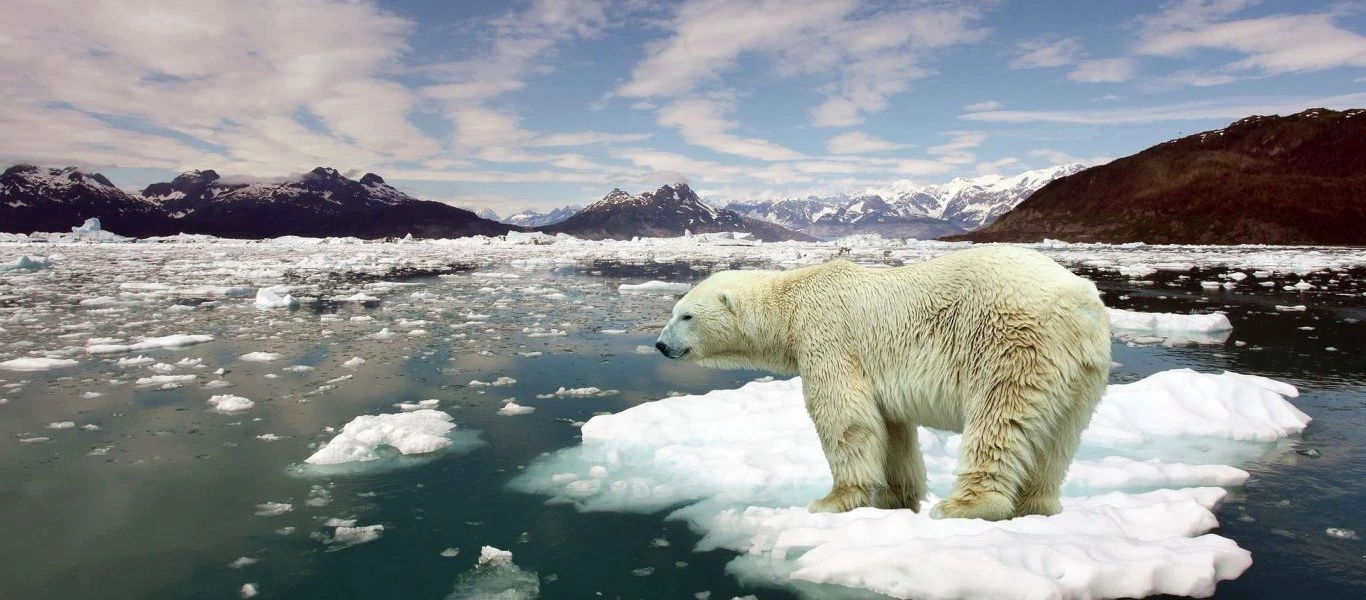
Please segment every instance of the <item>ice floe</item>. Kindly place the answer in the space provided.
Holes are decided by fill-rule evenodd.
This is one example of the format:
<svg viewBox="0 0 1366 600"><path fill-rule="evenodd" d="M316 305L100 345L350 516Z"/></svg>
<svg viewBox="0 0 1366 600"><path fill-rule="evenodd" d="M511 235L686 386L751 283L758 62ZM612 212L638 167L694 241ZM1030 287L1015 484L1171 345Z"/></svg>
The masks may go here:
<svg viewBox="0 0 1366 600"><path fill-rule="evenodd" d="M255 404L253 401L244 397L232 395L213 395L206 402L211 405L214 411L224 413L235 413L245 411L251 409Z"/></svg>
<svg viewBox="0 0 1366 600"><path fill-rule="evenodd" d="M1153 313L1132 311L1112 308L1109 312L1112 333L1120 339L1142 343L1164 343L1171 345L1194 343L1216 344L1225 342L1233 328L1226 315L1221 313L1196 314Z"/></svg>
<svg viewBox="0 0 1366 600"><path fill-rule="evenodd" d="M1218 581L1238 577L1251 563L1250 555L1231 540L1206 532L1218 526L1212 508L1226 493L1220 486L1241 484L1249 475L1237 466L1275 448L1276 440L1302 432L1310 419L1284 399L1297 393L1292 386L1260 377L1175 370L1109 389L1085 435L1064 489L1064 512L1051 517L1028 517L1000 522L928 518L929 508L951 487L961 435L921 428L919 438L932 493L920 513L863 508L844 514L812 514L804 506L827 492L831 475L803 403L799 379L750 383L739 389L663 399L590 420L582 428L583 443L533 463L511 483L515 489L549 495L554 502L572 503L584 510L649 512L688 503L669 517L686 520L704 536L697 550L725 548L739 553L729 570L745 579L778 585L831 584L901 597L966 598L988 597L1093 598L1141 597L1155 594L1210 595ZM833 595L837 587L816 594Z"/></svg>
<svg viewBox="0 0 1366 600"><path fill-rule="evenodd" d="M42 371L70 367L80 364L77 360L58 358L34 357L26 357L7 360L0 363L0 369L16 371Z"/></svg>
<svg viewBox="0 0 1366 600"><path fill-rule="evenodd" d="M671 294L683 294L690 290L692 286L688 283L676 282L668 282L654 280L639 284L620 284L617 290L621 293L648 293Z"/></svg>
<svg viewBox="0 0 1366 600"><path fill-rule="evenodd" d="M96 344L87 346L86 351L91 354L107 354L167 348L177 348L214 341L212 336L204 335L177 334L161 337L145 338L133 344Z"/></svg>
<svg viewBox="0 0 1366 600"><path fill-rule="evenodd" d="M306 459L306 463L313 465L333 465L352 462L364 462L384 459L383 447L404 455L422 455L445 449L453 444L448 435L456 426L449 414L433 409L421 409L399 413L358 416L344 426L338 435Z"/></svg>

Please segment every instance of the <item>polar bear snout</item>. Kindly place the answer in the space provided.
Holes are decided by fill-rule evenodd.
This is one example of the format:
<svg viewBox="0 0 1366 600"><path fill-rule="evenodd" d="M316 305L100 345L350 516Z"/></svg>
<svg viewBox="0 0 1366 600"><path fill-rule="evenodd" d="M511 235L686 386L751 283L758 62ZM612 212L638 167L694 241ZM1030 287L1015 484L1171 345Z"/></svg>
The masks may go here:
<svg viewBox="0 0 1366 600"><path fill-rule="evenodd" d="M669 345L663 341L657 341L655 346L666 358L675 359L681 358L689 352L691 348L685 348L681 350L675 347Z"/></svg>

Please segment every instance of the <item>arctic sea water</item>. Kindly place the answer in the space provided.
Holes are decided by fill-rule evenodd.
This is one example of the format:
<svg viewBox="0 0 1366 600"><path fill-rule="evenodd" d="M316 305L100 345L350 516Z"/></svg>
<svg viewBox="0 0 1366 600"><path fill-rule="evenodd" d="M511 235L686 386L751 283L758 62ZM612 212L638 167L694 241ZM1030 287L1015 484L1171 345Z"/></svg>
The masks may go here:
<svg viewBox="0 0 1366 600"><path fill-rule="evenodd" d="M1362 369L1364 253L1358 250L1043 246L1044 251L1100 284L1116 314L1114 384L1142 383L1130 409L1118 386L1111 414L1100 416L1068 485L1070 519L1019 523L1017 530L981 530L880 513L813 519L797 509L825 486L791 403L794 387L763 373L710 371L662 359L649 348L678 293L716 268L799 265L829 259L839 248L812 244L746 246L734 239L625 243L558 242L541 248L499 242L389 245L289 240L259 244L199 240L156 244L0 244L0 513L10 541L0 547L0 593L7 597L196 598L485 597L861 597L968 594L975 564L1014 573L1000 593L1066 588L1100 594L1119 576L1144 572L1148 591L1171 591L1233 568L1238 578L1217 584L1214 597L1354 597L1366 593L1365 480L1366 375ZM844 254L861 263L887 265L914 262L955 249L941 244L900 245L867 240ZM951 479L953 435L928 441L932 490L941 495ZM1150 536L1107 535L1100 522L1146 528ZM1049 571L1063 587L1026 587L1027 576ZM915 571L896 557L918 548L930 570ZM1294 409L1314 419L1301 434ZM1225 370L1264 378L1218 379Z"/></svg>

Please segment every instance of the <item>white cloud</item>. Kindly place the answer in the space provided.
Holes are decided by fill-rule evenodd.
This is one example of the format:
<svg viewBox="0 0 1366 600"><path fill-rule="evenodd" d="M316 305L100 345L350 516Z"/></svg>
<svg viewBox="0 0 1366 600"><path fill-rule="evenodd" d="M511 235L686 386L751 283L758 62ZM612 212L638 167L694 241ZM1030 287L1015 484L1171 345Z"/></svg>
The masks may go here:
<svg viewBox="0 0 1366 600"><path fill-rule="evenodd" d="M1113 158L1105 156L1098 156L1086 158L1077 157L1062 151L1050 149L1036 149L1029 152L1029 156L1036 158L1042 158L1052 165L1075 164L1081 164L1087 166L1092 166L1110 162Z"/></svg>
<svg viewBox="0 0 1366 600"><path fill-rule="evenodd" d="M579 146L597 144L607 144L635 142L649 139L652 134L644 133L621 134L589 131L583 132L544 135L531 141L526 145L536 147Z"/></svg>
<svg viewBox="0 0 1366 600"><path fill-rule="evenodd" d="M657 113L658 123L662 126L675 128L687 143L718 152L768 161L791 160L803 158L801 153L762 139L741 137L729 132L739 126L737 122L724 117L735 109L727 100L698 97L686 97L675 101L659 109Z"/></svg>
<svg viewBox="0 0 1366 600"><path fill-rule="evenodd" d="M1101 125L1203 120L1235 120L1251 115L1292 114L1314 107L1342 110L1366 105L1366 92L1326 97L1300 97L1255 99L1221 98L1204 101L1102 110L989 111L963 114L960 118L973 121L1013 123L1039 122Z"/></svg>
<svg viewBox="0 0 1366 600"><path fill-rule="evenodd" d="M647 45L645 58L634 66L631 79L616 89L618 95L630 97L676 96L689 92L699 83L733 66L736 59L744 52L788 45L794 37L801 38L812 33L821 26L841 19L858 5L855 0L799 0L793 1L767 0L695 0L678 6L669 27L673 35L665 40Z"/></svg>
<svg viewBox="0 0 1366 600"><path fill-rule="evenodd" d="M833 154L859 154L881 152L908 147L905 145L892 142L861 132L849 132L831 137L827 142L828 151Z"/></svg>
<svg viewBox="0 0 1366 600"><path fill-rule="evenodd" d="M1084 54L1081 44L1077 39L1071 37L1058 39L1045 38L1021 41L1017 45L1017 54L1009 63L1009 67L1014 69L1035 68L1064 66L1076 63Z"/></svg>
<svg viewBox="0 0 1366 600"><path fill-rule="evenodd" d="M1139 44L1138 51L1143 54L1162 56L1177 56L1201 49L1232 51L1243 54L1243 58L1226 65L1231 70L1257 70L1269 74L1317 71L1345 66L1366 67L1366 37L1335 25L1338 15L1331 13L1287 15L1204 24L1198 26L1176 25L1170 30L1149 32Z"/></svg>
<svg viewBox="0 0 1366 600"><path fill-rule="evenodd" d="M680 5L669 24L672 37L646 46L646 57L634 66L631 79L614 90L617 95L631 97L671 97L687 94L705 83L718 81L746 53L758 53L771 59L779 76L818 75L835 79L822 89L827 99L811 111L816 126L848 126L861 122L865 113L885 110L889 98L906 90L910 81L930 73L924 65L933 50L984 39L986 31L973 25L980 15L974 7L921 5L901 10L862 10L857 0L694 0Z"/></svg>
<svg viewBox="0 0 1366 600"><path fill-rule="evenodd" d="M44 107L68 107L83 114L112 117L143 132L110 137L108 147L92 147L88 137L59 127L52 130L61 137L17 138L7 131L7 154L45 154L56 162L78 162L98 156L112 167L207 161L245 171L274 173L306 170L323 163L343 167L365 167L397 160L417 160L441 149L406 119L417 98L409 89L385 77L401 56L411 23L369 3L308 0L281 4L264 0L177 2L145 0L116 3L86 0L59 3L30 3L8 8L0 26L0 89L6 90L6 111L45 115ZM297 123L293 117L303 111L317 117L321 131ZM197 148L179 153L183 158L153 155L177 146ZM101 129L119 131L127 128L102 125ZM155 138L163 140L150 147L143 143Z"/></svg>
<svg viewBox="0 0 1366 600"><path fill-rule="evenodd" d="M948 132L952 137L951 141L926 149L930 154L937 155L941 162L952 165L959 165L972 163L975 159L975 154L968 151L981 145L988 137L986 133L973 131L963 131L959 132Z"/></svg>
<svg viewBox="0 0 1366 600"><path fill-rule="evenodd" d="M1112 82L1123 82L1133 78L1137 68L1137 60L1126 57L1116 58L1086 60L1079 63L1074 70L1067 74L1067 78L1074 81L1093 83Z"/></svg>
<svg viewBox="0 0 1366 600"><path fill-rule="evenodd" d="M963 107L964 110L976 112L977 111L983 111L996 110L1001 108L1005 105L998 101L985 101L967 105Z"/></svg>
<svg viewBox="0 0 1366 600"><path fill-rule="evenodd" d="M1020 162L1018 158L1011 157L1004 158L992 161L980 162L975 166L976 170L979 175L1000 174L1006 169L1017 168Z"/></svg>

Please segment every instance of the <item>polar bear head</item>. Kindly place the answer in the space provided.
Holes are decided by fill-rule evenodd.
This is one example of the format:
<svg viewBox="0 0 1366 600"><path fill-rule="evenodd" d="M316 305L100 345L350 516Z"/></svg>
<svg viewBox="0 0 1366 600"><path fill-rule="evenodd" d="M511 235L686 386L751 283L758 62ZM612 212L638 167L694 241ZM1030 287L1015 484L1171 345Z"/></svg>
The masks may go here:
<svg viewBox="0 0 1366 600"><path fill-rule="evenodd" d="M783 370L774 365L770 337L777 332L769 325L771 314L765 314L766 298L771 292L770 280L775 273L766 271L723 271L701 282L676 303L669 320L657 339L656 347L665 357L696 362L704 366L724 369L749 368Z"/></svg>

